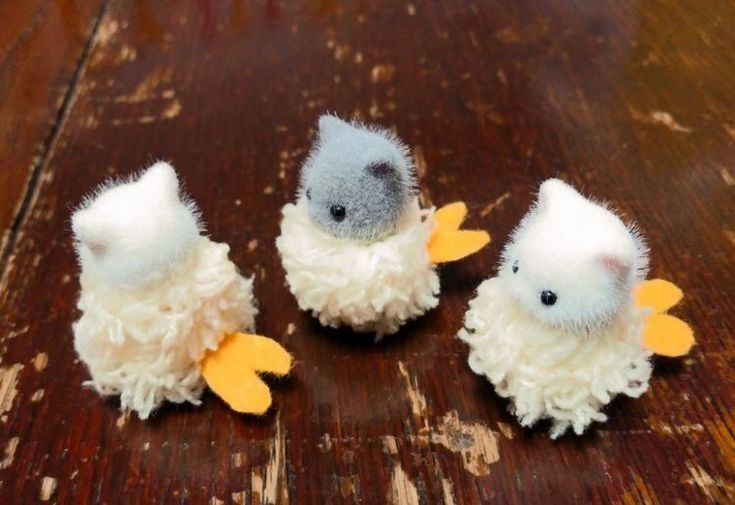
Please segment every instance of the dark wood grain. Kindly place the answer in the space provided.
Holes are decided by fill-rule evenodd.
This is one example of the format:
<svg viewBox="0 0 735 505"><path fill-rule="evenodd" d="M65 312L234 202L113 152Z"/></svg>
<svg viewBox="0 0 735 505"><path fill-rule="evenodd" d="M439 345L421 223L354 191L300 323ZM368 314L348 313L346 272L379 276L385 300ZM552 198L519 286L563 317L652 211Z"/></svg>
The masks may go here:
<svg viewBox="0 0 735 505"><path fill-rule="evenodd" d="M2 274L0 301L0 503L52 502L313 503L539 503L725 503L735 501L735 304L735 61L735 6L730 2L414 2L161 2L114 0L105 5L91 36L78 78L62 72L74 98L53 126L58 132L25 198L29 204ZM200 408L166 406L148 423L126 415L81 386L88 374L74 356L70 325L76 317L77 271L68 229L69 210L87 190L110 175L129 173L159 157L173 161L202 210L211 238L231 244L235 263L257 279L258 331L281 340L299 360L291 379L273 384L275 408L262 419L235 415L210 394ZM608 201L642 226L652 248L653 275L676 281L687 294L674 313L692 323L699 338L695 351L683 361L657 360L650 391L639 400L616 400L609 408L610 421L582 436L550 441L544 428L521 430L487 382L469 372L466 346L454 338L476 284L493 273L504 239L529 207L536 185L549 175L561 177ZM482 254L442 269L442 305L385 342L374 346L346 331L325 330L298 309L286 286L274 245L282 204L291 200L318 115L327 110L392 126L412 146L422 177L422 199L429 204L464 199L471 208L470 226L486 228L495 240ZM0 111L39 103L32 93L34 60L16 61L20 82L0 92ZM49 130L21 123L13 131L33 145L45 142ZM21 5L6 3L14 33L23 33L34 21L14 13ZM78 1L76 14L47 22L93 26ZM28 178L28 163L12 162L2 177ZM50 51L47 65L60 65L62 57ZM42 42L56 52L58 41L50 37ZM15 38L3 32L0 49Z"/></svg>
<svg viewBox="0 0 735 505"><path fill-rule="evenodd" d="M0 7L0 106L0 253L4 253L13 246L16 234L24 218L35 184L35 178L46 161L68 107L89 46L90 37L100 16L101 1L77 2L72 0L42 1L30 0L26 2L3 2Z"/></svg>

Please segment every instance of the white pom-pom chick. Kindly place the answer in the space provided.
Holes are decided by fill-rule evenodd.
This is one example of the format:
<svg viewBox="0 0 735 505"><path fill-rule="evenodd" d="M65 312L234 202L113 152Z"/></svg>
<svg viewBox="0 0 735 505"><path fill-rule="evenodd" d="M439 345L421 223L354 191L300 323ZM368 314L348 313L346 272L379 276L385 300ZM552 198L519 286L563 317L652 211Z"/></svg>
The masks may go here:
<svg viewBox="0 0 735 505"><path fill-rule="evenodd" d="M488 377L499 394L510 399L510 409L525 427L544 419L552 420L551 437L556 438L570 428L580 435L593 421L604 422L607 416L600 410L619 393L635 398L647 391L651 370L651 350L644 345L644 332L659 325L649 321L653 307L660 312L678 301L677 294L663 307L641 301L644 297L633 289L644 279L648 263L647 247L635 228L626 225L609 209L582 196L572 187L559 180L549 179L541 185L537 202L517 227L503 252L498 275L482 283L470 305L459 337L470 345L469 365L474 372ZM664 281L647 281L646 291L656 290ZM672 293L676 288L664 283L663 290Z"/></svg>
<svg viewBox="0 0 735 505"><path fill-rule="evenodd" d="M421 315L438 304L439 279L434 267L437 263L456 260L475 252L490 240L486 232L458 230L467 210L462 202L437 210L420 208L414 186L415 170L406 146L390 132L375 126L346 122L328 114L320 117L317 139L303 167L297 203L284 206L281 233L276 242L287 276L287 281L301 308L314 314L323 325L334 327L347 325L360 332L375 332L378 340L384 335L394 333L407 321Z"/></svg>
<svg viewBox="0 0 735 505"><path fill-rule="evenodd" d="M216 375L221 371L223 340L232 348L264 338L234 333L241 330L252 331L257 310L254 304L252 281L241 276L236 267L228 258L229 247L202 237L198 211L192 201L180 197L178 177L169 164L159 161L135 179L102 185L72 216L72 226L81 267L81 294L77 305L83 314L73 327L76 351L91 373L90 385L103 395L120 395L121 408L135 410L143 420L164 401L198 403L205 384L203 369L210 368L216 379L206 381L231 404L232 400L219 391ZM253 374L237 378L244 387L254 384L257 393L247 398L261 404L254 409L247 405L239 411L261 411L263 406L262 388L268 388Z"/></svg>

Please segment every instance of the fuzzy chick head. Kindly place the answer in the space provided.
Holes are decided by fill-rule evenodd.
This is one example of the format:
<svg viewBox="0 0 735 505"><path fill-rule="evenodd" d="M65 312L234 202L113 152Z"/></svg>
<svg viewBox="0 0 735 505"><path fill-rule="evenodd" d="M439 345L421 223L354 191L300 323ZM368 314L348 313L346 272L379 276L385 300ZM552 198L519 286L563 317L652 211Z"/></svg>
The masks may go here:
<svg viewBox="0 0 735 505"><path fill-rule="evenodd" d="M633 286L645 277L648 261L646 244L635 228L624 224L619 217L603 205L588 200L569 185L557 179L549 179L541 185L536 203L514 231L503 252L499 275L510 294L530 313L547 324L585 331L609 323L629 299Z"/></svg>
<svg viewBox="0 0 735 505"><path fill-rule="evenodd" d="M414 193L414 168L407 148L391 133L377 127L345 122L334 116L325 115L320 118L317 140L302 170L299 196L306 198L309 216L323 229L336 237L360 240L377 240L393 232L411 197Z"/></svg>
<svg viewBox="0 0 735 505"><path fill-rule="evenodd" d="M199 215L194 203L179 196L179 181L172 166L164 162L157 162L136 178L118 183L105 183L86 199L72 217L72 226L76 248L83 272L94 272L107 283L123 286L135 286L160 278L167 269L188 256L193 250L200 235Z"/></svg>

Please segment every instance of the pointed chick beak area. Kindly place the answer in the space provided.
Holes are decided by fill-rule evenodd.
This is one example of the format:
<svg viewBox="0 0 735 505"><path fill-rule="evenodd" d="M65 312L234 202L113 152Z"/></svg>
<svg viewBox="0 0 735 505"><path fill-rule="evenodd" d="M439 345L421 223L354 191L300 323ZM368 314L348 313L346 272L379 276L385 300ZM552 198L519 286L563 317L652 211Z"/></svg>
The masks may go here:
<svg viewBox="0 0 735 505"><path fill-rule="evenodd" d="M311 193L311 198L307 197L302 200L306 206L306 211L311 221L323 231L335 238L369 243L381 240L395 233L400 218L407 209L401 209L401 213L395 216L387 213L380 215L375 215L369 212L360 203L349 198L338 198L327 200L319 200L317 196Z"/></svg>
<svg viewBox="0 0 735 505"><path fill-rule="evenodd" d="M572 329L589 329L603 326L610 321L625 302L624 290L608 281L605 277L588 274L584 263L571 261L559 262L552 258L548 263L544 259L524 257L522 253L518 256L509 256L499 273L509 293L523 309L540 321L551 326Z"/></svg>
<svg viewBox="0 0 735 505"><path fill-rule="evenodd" d="M74 236L76 247L79 253L85 252L96 258L103 256L107 250L109 230L105 228L104 223L95 222L94 215L89 211L85 209L75 213L72 218L72 229Z"/></svg>

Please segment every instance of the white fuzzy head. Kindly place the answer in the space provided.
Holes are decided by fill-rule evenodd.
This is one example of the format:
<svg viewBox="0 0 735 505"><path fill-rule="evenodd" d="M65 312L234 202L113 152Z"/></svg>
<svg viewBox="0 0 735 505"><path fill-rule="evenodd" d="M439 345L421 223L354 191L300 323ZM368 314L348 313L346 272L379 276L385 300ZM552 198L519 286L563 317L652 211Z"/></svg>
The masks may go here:
<svg viewBox="0 0 735 505"><path fill-rule="evenodd" d="M645 277L648 262L646 245L635 228L626 225L608 208L585 198L572 187L558 179L549 179L541 185L536 203L514 231L503 252L499 275L510 294L530 313L547 324L583 331L602 326L610 322L622 307L628 302L633 286Z"/></svg>
<svg viewBox="0 0 735 505"><path fill-rule="evenodd" d="M72 225L77 251L83 272L95 274L111 284L129 287L137 286L161 278L169 267L188 257L195 247L200 235L198 212L193 203L180 197L178 178L172 166L164 162L157 162L138 177L126 182L104 184L85 200L80 208L72 215Z"/></svg>

